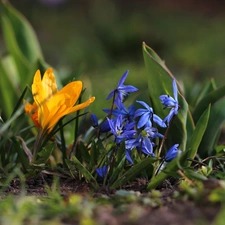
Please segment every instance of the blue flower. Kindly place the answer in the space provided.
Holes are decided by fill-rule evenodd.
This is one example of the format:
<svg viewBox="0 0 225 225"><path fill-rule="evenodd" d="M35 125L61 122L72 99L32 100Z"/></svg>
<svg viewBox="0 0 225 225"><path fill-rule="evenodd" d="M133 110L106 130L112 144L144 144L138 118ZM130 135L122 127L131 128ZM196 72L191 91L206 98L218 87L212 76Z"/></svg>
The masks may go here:
<svg viewBox="0 0 225 225"><path fill-rule="evenodd" d="M172 146L168 151L165 156L165 161L168 162L172 161L176 156L182 152L182 151L178 149L179 145L180 144L176 144Z"/></svg>
<svg viewBox="0 0 225 225"><path fill-rule="evenodd" d="M91 114L90 118L91 122L91 124L94 128L98 128L98 131L101 133L105 133L109 131L110 131L110 127L108 121L109 120L106 120L99 124L97 116L95 114Z"/></svg>
<svg viewBox="0 0 225 225"><path fill-rule="evenodd" d="M157 129L153 127L145 127L145 129L141 131L137 138L132 138L125 141L125 146L127 151L128 150L130 151L134 148L136 148L144 153L144 154L154 156L153 149L153 148L155 144L156 143L152 142L152 139L157 138L155 137L163 138L163 135L159 133Z"/></svg>
<svg viewBox="0 0 225 225"><path fill-rule="evenodd" d="M104 178L107 173L108 169L108 166L106 165L100 168L97 168L96 171L97 175L102 178Z"/></svg>
<svg viewBox="0 0 225 225"><path fill-rule="evenodd" d="M164 108L171 108L170 112L169 113L165 118L165 119L162 121L167 122L168 126L170 122L173 117L178 114L179 107L178 98L178 89L176 84L176 80L174 78L172 82L173 88L173 92L174 98L168 95L162 95L159 97L161 101L161 102L164 106Z"/></svg>
<svg viewBox="0 0 225 225"><path fill-rule="evenodd" d="M125 105L121 103L120 108L121 109L113 109L111 112L111 109L103 109L103 111L109 114L111 113L111 114L115 116L119 116L121 114L124 120L125 119L129 121L132 121L134 117L134 114L136 109L134 105L129 106L128 109L124 106Z"/></svg>
<svg viewBox="0 0 225 225"><path fill-rule="evenodd" d="M136 133L136 130L133 129L135 124L135 122L127 123L124 124L124 122L122 116L123 115L119 115L118 117L113 119L109 119L107 118L111 131L115 137L116 139L116 143L119 143L125 139L129 139L133 137Z"/></svg>
<svg viewBox="0 0 225 225"><path fill-rule="evenodd" d="M98 127L98 119L96 115L95 114L91 114L90 118L91 122L91 124L94 128Z"/></svg>
<svg viewBox="0 0 225 225"><path fill-rule="evenodd" d="M114 102L116 106L120 109L122 103L125 97L126 98L129 94L131 92L136 92L138 89L136 87L129 85L124 85L124 81L125 81L128 75L129 71L127 70L123 75L119 81L118 84L117 88L115 89L108 95L107 100L108 100L114 96L115 96Z"/></svg>
<svg viewBox="0 0 225 225"><path fill-rule="evenodd" d="M158 132L157 128L151 127L146 127L142 132L142 133L146 132L146 134L148 137L153 139L157 137L161 138L165 137L161 134L159 133Z"/></svg>
<svg viewBox="0 0 225 225"><path fill-rule="evenodd" d="M153 149L154 143L147 137L149 136L146 136L140 135L139 140L139 146L136 147L141 150L144 154L154 156Z"/></svg>
<svg viewBox="0 0 225 225"><path fill-rule="evenodd" d="M160 117L153 113L153 109L148 105L145 102L141 101L136 101L145 107L145 109L140 109L136 110L134 117L134 118L139 117L140 117L139 122L138 120L137 128L140 128L144 126L152 127L152 120L161 127L166 127L166 125L162 119Z"/></svg>

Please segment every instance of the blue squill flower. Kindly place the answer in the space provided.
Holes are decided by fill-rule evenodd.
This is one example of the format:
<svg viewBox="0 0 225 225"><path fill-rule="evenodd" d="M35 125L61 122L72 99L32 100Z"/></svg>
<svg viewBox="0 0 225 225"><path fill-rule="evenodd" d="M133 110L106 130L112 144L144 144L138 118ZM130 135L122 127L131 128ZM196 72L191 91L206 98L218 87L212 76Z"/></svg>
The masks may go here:
<svg viewBox="0 0 225 225"><path fill-rule="evenodd" d="M136 133L136 130L134 130L135 122L127 123L124 124L124 122L122 116L123 115L119 115L118 117L113 119L109 119L107 118L112 134L114 135L116 139L116 143L119 143L125 139L129 139L133 137Z"/></svg>
<svg viewBox="0 0 225 225"><path fill-rule="evenodd" d="M162 119L160 117L153 113L153 109L148 105L145 102L141 101L136 101L145 107L145 109L140 109L136 110L134 117L134 118L139 117L140 117L139 122L138 120L137 128L146 127L152 127L152 120L161 127L166 127L166 125Z"/></svg>
<svg viewBox="0 0 225 225"><path fill-rule="evenodd" d="M180 144L176 144L172 146L168 151L165 156L165 161L168 162L172 161L178 154L182 153L182 151L178 149L179 145Z"/></svg>
<svg viewBox="0 0 225 225"><path fill-rule="evenodd" d="M123 75L119 81L118 84L117 88L115 89L108 95L107 100L108 100L114 96L115 96L114 103L120 110L120 108L121 104L125 98L129 95L130 92L136 92L138 89L135 87L131 85L124 85L124 83L128 75L129 71L127 70Z"/></svg>
<svg viewBox="0 0 225 225"><path fill-rule="evenodd" d="M167 122L168 126L170 122L173 117L178 114L179 107L178 98L178 90L177 86L176 81L174 78L172 82L173 88L173 92L174 98L168 95L162 95L159 97L161 101L161 102L164 106L164 108L171 108L170 112L169 113L165 118L165 119L162 121Z"/></svg>
<svg viewBox="0 0 225 225"><path fill-rule="evenodd" d="M97 168L96 171L97 175L102 178L104 178L107 173L108 169L108 166L106 165L100 168Z"/></svg>
<svg viewBox="0 0 225 225"><path fill-rule="evenodd" d="M91 122L91 124L94 128L98 127L98 119L96 115L95 114L91 114L90 118Z"/></svg>
<svg viewBox="0 0 225 225"><path fill-rule="evenodd" d="M160 133L158 133L158 129L154 127L147 127L142 131L143 132L141 133L146 132L146 134L149 138L153 139L159 137L159 138L163 138L164 136Z"/></svg>
<svg viewBox="0 0 225 225"><path fill-rule="evenodd" d="M154 156L153 150L154 144L150 139L147 134L145 134L142 132L140 133L137 139L136 146L136 148L144 153L144 154Z"/></svg>
<svg viewBox="0 0 225 225"><path fill-rule="evenodd" d="M129 121L132 121L133 117L134 119L134 114L136 109L134 105L129 106L128 109L125 107L123 103L121 103L120 108L121 109L113 109L111 112L111 109L103 109L103 111L109 114L111 113L112 115L117 116L122 115L123 119L125 119Z"/></svg>
<svg viewBox="0 0 225 225"><path fill-rule="evenodd" d="M125 144L126 150L130 151L134 148L135 148L147 155L151 155L154 156L153 150L154 144L150 139L147 133L143 130L138 136L137 138L133 138L125 141Z"/></svg>

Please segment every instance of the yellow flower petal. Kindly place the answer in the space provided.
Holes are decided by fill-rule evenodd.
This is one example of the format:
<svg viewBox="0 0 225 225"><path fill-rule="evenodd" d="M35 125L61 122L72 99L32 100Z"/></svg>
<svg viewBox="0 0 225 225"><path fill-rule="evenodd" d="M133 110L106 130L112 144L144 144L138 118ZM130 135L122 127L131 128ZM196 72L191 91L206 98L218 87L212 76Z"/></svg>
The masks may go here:
<svg viewBox="0 0 225 225"><path fill-rule="evenodd" d="M77 101L79 98L82 90L82 86L83 86L81 81L74 81L72 82L71 82L61 89L55 96L63 94L67 94L67 97L71 98L70 99L69 103L68 101L68 106L72 107Z"/></svg>
<svg viewBox="0 0 225 225"><path fill-rule="evenodd" d="M42 104L45 101L49 99L58 91L56 82L55 77L51 68L44 73L43 79L41 79L41 75L39 70L36 72L33 80L32 89L32 93L34 97L34 99L38 105Z"/></svg>
<svg viewBox="0 0 225 225"><path fill-rule="evenodd" d="M91 104L93 101L94 103L95 97L91 97L90 99L83 103L76 105L70 109L68 113L67 114L73 113L74 112L85 108Z"/></svg>
<svg viewBox="0 0 225 225"><path fill-rule="evenodd" d="M26 113L29 114L34 123L37 128L41 128L40 127L38 119L38 108L35 102L32 104L31 104L27 102L25 102L25 104L24 108Z"/></svg>

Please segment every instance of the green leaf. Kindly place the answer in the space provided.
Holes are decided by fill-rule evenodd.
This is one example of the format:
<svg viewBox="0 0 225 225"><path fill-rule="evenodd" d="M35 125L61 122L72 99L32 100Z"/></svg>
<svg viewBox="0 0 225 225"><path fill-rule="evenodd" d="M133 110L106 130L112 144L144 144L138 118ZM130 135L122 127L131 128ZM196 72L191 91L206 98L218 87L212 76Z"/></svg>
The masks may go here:
<svg viewBox="0 0 225 225"><path fill-rule="evenodd" d="M43 59L43 58L40 46L36 36L31 26L24 16L20 13L7 2L2 2L1 0L0 4L2 9L1 12L2 26L3 34L7 49L10 54L13 58L16 65L17 69L20 79L20 86L31 82L32 78L31 74L29 73L33 63L34 63L39 59ZM24 88L24 86L21 87Z"/></svg>
<svg viewBox="0 0 225 225"><path fill-rule="evenodd" d="M25 57L19 47L14 34L13 28L9 20L4 13L3 15L2 13L2 21L3 33L7 48L8 51L12 57L15 63L20 80L20 85L21 83L21 81L25 83L28 83L28 78L31 76L27 76L29 70L30 64L29 66L29 62Z"/></svg>
<svg viewBox="0 0 225 225"><path fill-rule="evenodd" d="M96 144L94 140L93 140L91 145L90 156L90 160L92 167L96 166L98 161L99 151L99 149Z"/></svg>
<svg viewBox="0 0 225 225"><path fill-rule="evenodd" d="M80 151L81 157L83 162L87 163L88 165L90 162L90 157L89 150L84 144L82 141L80 141L77 147L78 147L78 151Z"/></svg>
<svg viewBox="0 0 225 225"><path fill-rule="evenodd" d="M198 152L201 157L206 157L210 155L214 149L220 129L225 119L225 106L224 108L225 102L225 98L224 100L225 92L225 85L213 91L212 91L203 97L196 107L193 113L193 117L194 121L198 120L200 116L208 106L210 103L211 105L211 111L207 127L201 143L199 147L199 152Z"/></svg>
<svg viewBox="0 0 225 225"><path fill-rule="evenodd" d="M4 132L6 132L7 128L8 130L11 125L13 121L14 122L19 116L21 116L24 110L24 107L22 106L9 118L11 119L7 120L8 121L4 123L0 128L0 136L4 135Z"/></svg>
<svg viewBox="0 0 225 225"><path fill-rule="evenodd" d="M179 168L179 166L184 164L186 160L188 155L188 151L186 151L182 153L180 157L176 157L175 159L168 163L165 169L164 169L154 177L152 178L147 187L147 190L150 190L155 188L159 185L172 174L176 172Z"/></svg>
<svg viewBox="0 0 225 225"><path fill-rule="evenodd" d="M221 87L213 91L212 91L203 97L199 103L197 105L193 113L193 118L196 123L197 121L204 111L205 111L209 104L211 104L212 105L225 96L225 85Z"/></svg>
<svg viewBox="0 0 225 225"><path fill-rule="evenodd" d="M208 122L210 114L210 110L211 106L210 104L208 107L202 115L198 121L191 137L188 141L187 148L188 153L188 157L193 159L195 156L197 152L199 146L202 140L202 138L205 132Z"/></svg>
<svg viewBox="0 0 225 225"><path fill-rule="evenodd" d="M36 160L31 164L35 165L45 164L43 165L45 165L49 159L49 158L54 150L56 149L56 143L52 142L54 143L51 143L42 148L41 151L36 155L38 155L37 160Z"/></svg>
<svg viewBox="0 0 225 225"><path fill-rule="evenodd" d="M81 163L73 154L72 156L72 161L75 165L78 170L85 178L96 190L97 188L98 190L99 186L97 182L93 176L91 174Z"/></svg>
<svg viewBox="0 0 225 225"><path fill-rule="evenodd" d="M7 118L10 116L13 110L15 102L15 99L17 99L17 96L16 91L13 86L13 83L11 82L10 77L6 70L5 70L1 60L0 61L0 98L1 106L0 110L3 111L3 115Z"/></svg>
<svg viewBox="0 0 225 225"><path fill-rule="evenodd" d="M137 164L132 167L114 182L111 186L111 188L116 188L120 186L122 186L127 182L131 181L136 177L144 170L151 166L152 166L153 163L159 159L156 158L145 158L145 159L141 161L141 162Z"/></svg>
<svg viewBox="0 0 225 225"><path fill-rule="evenodd" d="M124 156L120 161L114 170L112 174L109 179L109 186L115 182L116 179L117 181L119 173L121 173L123 171L125 162L126 160L126 156Z"/></svg>
<svg viewBox="0 0 225 225"><path fill-rule="evenodd" d="M147 76L148 88L150 96L151 103L155 113L161 117L161 118L165 118L168 113L168 110L163 110L163 107L158 97L163 94L167 94L173 97L172 82L172 78L175 78L168 69L165 64L155 52L149 47L144 43L143 46L143 51L146 69L147 69ZM190 131L190 134L193 131L194 125L192 121L191 115L188 108L188 104L180 92L179 91L179 97L178 102L179 100L180 109L178 114L174 120L170 129L170 134L167 138L167 142L168 146L172 146L175 143L179 143L181 149L185 150L187 139ZM178 87L179 89L179 83Z"/></svg>
<svg viewBox="0 0 225 225"><path fill-rule="evenodd" d="M199 147L199 149L198 154L203 158L212 155L212 153L216 145L217 139L220 132L220 129L225 120L225 100L223 97L222 99L211 106L211 110L207 128L202 139L202 141Z"/></svg>
<svg viewBox="0 0 225 225"><path fill-rule="evenodd" d="M184 172L184 173L189 179L202 180L207 180L207 177L197 172L192 170L193 169L186 169Z"/></svg>
<svg viewBox="0 0 225 225"><path fill-rule="evenodd" d="M34 62L38 59L43 59L41 48L36 35L32 27L25 17L11 5L7 2L3 2L1 3L2 7L2 18L4 22L3 23L3 32L5 39L5 40L10 51L10 52L14 50L12 50L12 45L7 40L11 34L14 38L14 42L13 45L19 46L18 47L20 51L20 52L26 59L29 63L33 63ZM7 21L9 27L10 27L11 31L8 30L8 27L6 27L5 21Z"/></svg>
<svg viewBox="0 0 225 225"><path fill-rule="evenodd" d="M214 79L210 79L210 80L207 84L203 86L203 88L197 96L195 105L197 105L205 96L211 92L216 90L216 85Z"/></svg>

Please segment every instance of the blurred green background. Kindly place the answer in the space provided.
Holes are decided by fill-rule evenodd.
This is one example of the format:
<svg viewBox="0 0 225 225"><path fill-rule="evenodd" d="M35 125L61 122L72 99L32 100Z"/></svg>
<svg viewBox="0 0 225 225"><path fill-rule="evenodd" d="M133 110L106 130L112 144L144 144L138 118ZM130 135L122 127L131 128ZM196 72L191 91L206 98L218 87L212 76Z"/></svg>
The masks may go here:
<svg viewBox="0 0 225 225"><path fill-rule="evenodd" d="M180 82L190 87L201 85L210 77L214 77L219 84L224 81L225 59L225 10L223 1L192 1L164 0L160 1L134 0L126 1L92 0L11 0L12 5L18 9L28 20L35 30L41 45L46 61L56 69L65 83L74 78L82 80L87 88L87 94L96 95L96 102L92 104L90 110L101 116L105 114L100 109L110 107L110 103L105 100L109 92L116 87L118 80L125 70L129 69L130 73L126 82L136 86L143 91L142 95L145 96L146 85L144 64L142 54L142 45L143 41L157 52L161 58L165 60L167 66ZM0 54L5 54L6 49L0 32Z"/></svg>

